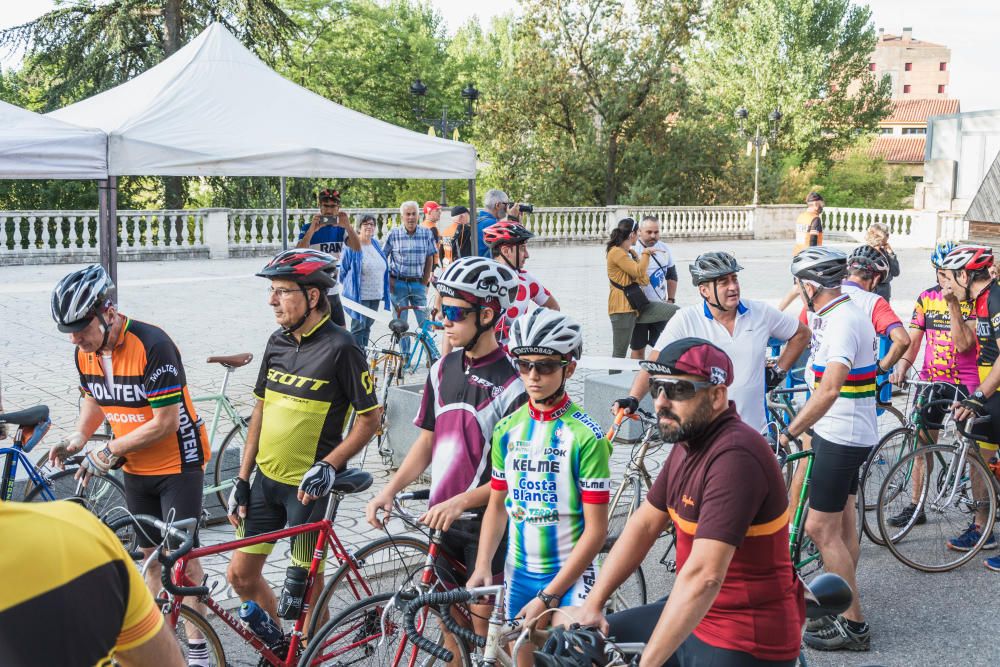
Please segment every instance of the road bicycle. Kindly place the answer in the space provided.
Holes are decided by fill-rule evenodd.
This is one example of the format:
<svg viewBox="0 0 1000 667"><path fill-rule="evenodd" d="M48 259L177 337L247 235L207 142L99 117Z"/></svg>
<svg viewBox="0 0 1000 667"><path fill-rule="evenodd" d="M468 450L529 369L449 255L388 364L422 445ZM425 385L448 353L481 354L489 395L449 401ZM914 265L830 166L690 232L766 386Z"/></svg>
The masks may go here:
<svg viewBox="0 0 1000 667"><path fill-rule="evenodd" d="M319 568L326 558L324 552L328 549L340 568L335 576L344 588L340 594L353 602L367 598L382 591L377 580L369 580L344 548L333 525L340 504L346 495L366 491L373 482L371 475L358 469L348 469L338 474L332 491L326 500L326 510L321 520L215 545L192 548L198 520L190 519L169 524L147 515L132 515L121 517L112 522L113 529L131 525L137 529L156 530L164 535L164 541L154 553L163 566L161 578L167 597L161 606L169 624L176 629L179 638L203 635L209 648L209 667L225 667L227 663L224 647L214 627L200 614L183 603L186 597L194 598L203 604L260 656L259 664L286 667L297 664L302 648L308 603L318 579ZM188 578L185 569L190 560L234 551L240 548L297 536L316 532L317 538L303 593L304 604L291 632L279 646L269 646L211 596L215 586L199 585ZM187 651L186 642L181 641L182 651ZM350 577L343 574L344 570L351 572Z"/></svg>
<svg viewBox="0 0 1000 667"><path fill-rule="evenodd" d="M890 469L880 489L877 510L878 527L887 546L896 558L909 567L925 572L944 572L952 570L970 561L978 554L992 534L996 518L1000 481L980 455L976 437L966 431L965 427L989 421L989 416L971 420L965 424L955 423L955 433L945 432L940 435L938 444L919 447L905 455ZM964 532L972 524L976 524L976 513L984 511L987 519L981 523L980 539L968 549L956 550L950 547L949 540ZM915 499L915 507L905 522L898 519Z"/></svg>
<svg viewBox="0 0 1000 667"><path fill-rule="evenodd" d="M414 375L431 367L442 356L435 340L436 333L444 328L444 323L434 319L437 310L418 306L406 306L394 309L396 318L389 323L390 333L377 339L371 347L378 350L385 348L398 352L401 357L401 363L397 366L398 384L412 380ZM405 311L424 312L427 316L416 332L411 331L405 317Z"/></svg>

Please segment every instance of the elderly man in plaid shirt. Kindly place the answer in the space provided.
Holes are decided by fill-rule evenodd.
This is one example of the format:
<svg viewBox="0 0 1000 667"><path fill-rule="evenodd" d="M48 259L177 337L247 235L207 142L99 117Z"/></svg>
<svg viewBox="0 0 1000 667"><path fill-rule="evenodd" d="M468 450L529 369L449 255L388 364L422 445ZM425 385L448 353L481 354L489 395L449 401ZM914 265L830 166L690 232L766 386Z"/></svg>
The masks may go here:
<svg viewBox="0 0 1000 667"><path fill-rule="evenodd" d="M426 295L437 250L432 232L426 227L418 225L418 204L414 201L406 201L400 207L400 215L403 224L392 229L383 243L383 251L388 260L390 291L391 302L396 310L409 306L418 306L415 311L417 327L420 327L426 319ZM407 310L399 314L404 320L408 320Z"/></svg>

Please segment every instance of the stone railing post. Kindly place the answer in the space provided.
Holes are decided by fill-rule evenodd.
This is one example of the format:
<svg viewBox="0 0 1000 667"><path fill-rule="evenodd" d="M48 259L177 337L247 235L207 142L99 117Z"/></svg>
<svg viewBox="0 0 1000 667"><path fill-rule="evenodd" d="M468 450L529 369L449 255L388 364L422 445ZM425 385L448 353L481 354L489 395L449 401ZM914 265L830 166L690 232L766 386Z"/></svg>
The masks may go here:
<svg viewBox="0 0 1000 667"><path fill-rule="evenodd" d="M205 243L209 248L210 259L227 259L229 255L228 227L230 210L222 208L201 209L205 216L205 224L204 235Z"/></svg>

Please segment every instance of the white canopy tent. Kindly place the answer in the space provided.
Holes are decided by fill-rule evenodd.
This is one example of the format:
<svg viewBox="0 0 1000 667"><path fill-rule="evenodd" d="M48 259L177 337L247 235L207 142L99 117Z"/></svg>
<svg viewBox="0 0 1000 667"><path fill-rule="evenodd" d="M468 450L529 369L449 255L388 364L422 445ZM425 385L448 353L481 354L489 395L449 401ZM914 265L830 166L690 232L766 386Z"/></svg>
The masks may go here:
<svg viewBox="0 0 1000 667"><path fill-rule="evenodd" d="M427 136L364 115L330 101L280 76L256 57L220 24L216 22L168 59L131 80L98 95L48 114L51 118L83 126L100 128L107 133L108 172L112 185L100 210L112 220L115 216L115 175L210 176L277 176L286 177L470 179L470 201L474 210L475 149L471 145Z"/></svg>
<svg viewBox="0 0 1000 667"><path fill-rule="evenodd" d="M108 175L106 137L102 130L81 127L47 117L4 102L0 100L0 179L106 179Z"/></svg>

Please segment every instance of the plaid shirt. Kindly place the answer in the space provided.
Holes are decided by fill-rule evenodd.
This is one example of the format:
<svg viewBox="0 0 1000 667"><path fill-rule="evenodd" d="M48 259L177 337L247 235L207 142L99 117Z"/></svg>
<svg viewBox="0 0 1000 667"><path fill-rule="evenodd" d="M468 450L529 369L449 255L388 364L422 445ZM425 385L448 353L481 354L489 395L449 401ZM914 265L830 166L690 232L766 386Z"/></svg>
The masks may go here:
<svg viewBox="0 0 1000 667"><path fill-rule="evenodd" d="M383 250L388 260L389 272L394 277L409 279L419 279L423 278L426 257L430 255L436 255L437 251L432 233L426 226L418 225L413 235L408 234L403 226L396 227L390 231L383 244Z"/></svg>

